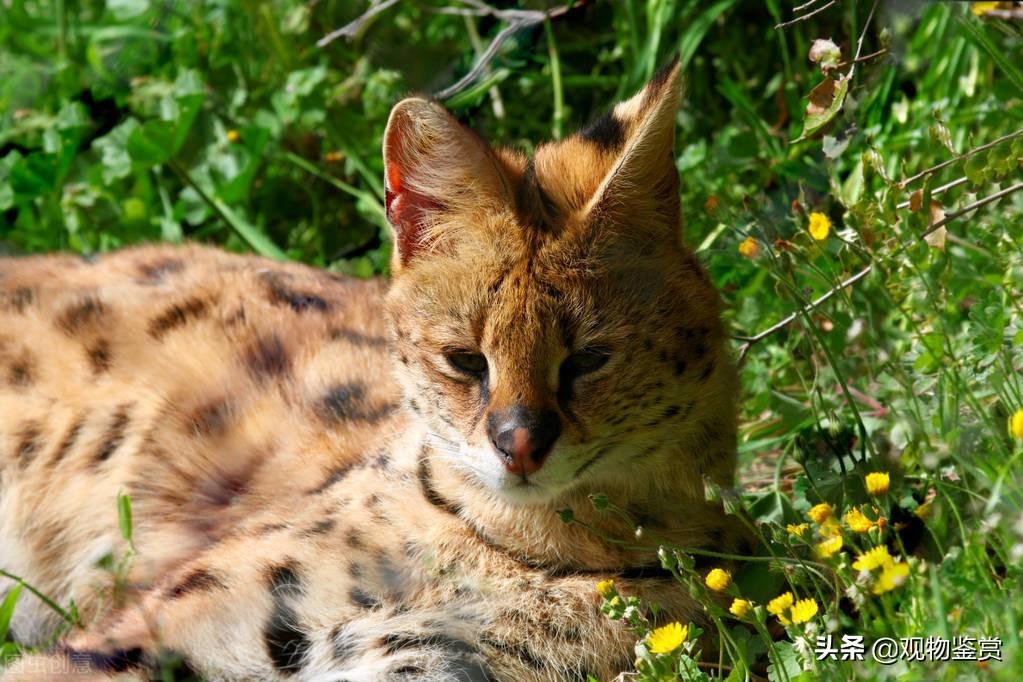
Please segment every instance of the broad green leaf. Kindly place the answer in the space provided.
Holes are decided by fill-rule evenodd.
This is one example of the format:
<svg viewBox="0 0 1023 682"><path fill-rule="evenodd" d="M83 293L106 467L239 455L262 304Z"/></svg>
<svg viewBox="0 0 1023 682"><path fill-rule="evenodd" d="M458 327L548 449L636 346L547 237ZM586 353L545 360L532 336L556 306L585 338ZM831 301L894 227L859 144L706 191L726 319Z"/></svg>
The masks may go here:
<svg viewBox="0 0 1023 682"><path fill-rule="evenodd" d="M818 132L831 122L841 109L847 94L849 82L847 78L835 78L827 77L811 91L807 105L802 135L793 142L805 140Z"/></svg>
<svg viewBox="0 0 1023 682"><path fill-rule="evenodd" d="M135 162L144 167L165 163L172 157L175 150L176 138L176 127L170 122L159 120L150 120L130 133L127 143L127 152Z"/></svg>
<svg viewBox="0 0 1023 682"><path fill-rule="evenodd" d="M35 152L17 161L11 169L9 179L11 187L18 197L30 199L45 194L55 189L57 183L59 159L56 155L40 152Z"/></svg>

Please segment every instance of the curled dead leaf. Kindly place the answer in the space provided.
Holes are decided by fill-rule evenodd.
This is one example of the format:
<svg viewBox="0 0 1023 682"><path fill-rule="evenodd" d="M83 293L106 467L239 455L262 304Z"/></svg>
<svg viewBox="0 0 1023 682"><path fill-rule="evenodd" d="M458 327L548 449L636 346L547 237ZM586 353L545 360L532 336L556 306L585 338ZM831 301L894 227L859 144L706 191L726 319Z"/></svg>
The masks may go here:
<svg viewBox="0 0 1023 682"><path fill-rule="evenodd" d="M947 233L946 227L942 226L930 233L924 238L927 244L932 247L937 249L944 250ZM945 219L945 213L942 206L939 202L932 201L929 208L929 220L928 224L929 228L939 223Z"/></svg>

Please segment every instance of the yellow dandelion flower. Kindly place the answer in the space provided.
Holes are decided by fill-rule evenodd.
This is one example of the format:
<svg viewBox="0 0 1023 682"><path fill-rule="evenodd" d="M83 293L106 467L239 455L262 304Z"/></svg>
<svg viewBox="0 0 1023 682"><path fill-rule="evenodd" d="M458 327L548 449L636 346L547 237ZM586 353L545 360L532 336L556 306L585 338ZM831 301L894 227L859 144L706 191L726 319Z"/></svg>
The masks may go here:
<svg viewBox="0 0 1023 682"><path fill-rule="evenodd" d="M843 540L840 535L836 535L818 543L815 548L815 552L819 558L824 559L830 558L838 552L843 547Z"/></svg>
<svg viewBox="0 0 1023 682"><path fill-rule="evenodd" d="M802 523L798 524L790 524L786 525L786 529L789 534L796 536L801 536L809 529L809 525L806 523Z"/></svg>
<svg viewBox="0 0 1023 682"><path fill-rule="evenodd" d="M794 604L794 598L791 592L787 592L768 602L767 608L768 612L777 617L780 622L786 625L790 624L790 621L786 615L788 611Z"/></svg>
<svg viewBox="0 0 1023 682"><path fill-rule="evenodd" d="M814 240L822 241L828 238L832 225L830 218L826 214L819 212L812 212L809 217L808 229Z"/></svg>
<svg viewBox="0 0 1023 682"><path fill-rule="evenodd" d="M879 496L888 492L890 483L890 477L888 472L874 472L866 475L865 480L866 489L871 496Z"/></svg>
<svg viewBox="0 0 1023 682"><path fill-rule="evenodd" d="M857 559L853 564L853 568L858 571L871 571L880 567L885 567L892 564L893 560L886 546L881 545L859 555Z"/></svg>
<svg viewBox="0 0 1023 682"><path fill-rule="evenodd" d="M597 583L596 590L601 597L607 598L614 594L615 590L614 580L608 579Z"/></svg>
<svg viewBox="0 0 1023 682"><path fill-rule="evenodd" d="M226 136L227 140L231 143L236 143L240 141L241 137L240 133L236 130L232 129L227 131Z"/></svg>
<svg viewBox="0 0 1023 682"><path fill-rule="evenodd" d="M665 654L673 652L677 649L686 641L688 633L688 627L684 626L677 622L674 622L656 629L650 633L648 637L647 646L650 652L656 654Z"/></svg>
<svg viewBox="0 0 1023 682"><path fill-rule="evenodd" d="M1023 409L1018 409L1008 418L1008 429L1010 436L1014 437L1018 439L1023 439Z"/></svg>
<svg viewBox="0 0 1023 682"><path fill-rule="evenodd" d="M754 238L751 235L741 242L738 247L740 254L750 259L755 258L759 252L759 246Z"/></svg>
<svg viewBox="0 0 1023 682"><path fill-rule="evenodd" d="M909 573L909 567L907 563L901 562L896 563L892 563L885 567L875 583L872 590L875 595L879 595L893 590L905 583Z"/></svg>
<svg viewBox="0 0 1023 682"><path fill-rule="evenodd" d="M929 515L932 507L932 502L926 502L919 505L913 512L913 514L922 520L926 519Z"/></svg>
<svg viewBox="0 0 1023 682"><path fill-rule="evenodd" d="M731 613L738 618L743 618L748 615L752 608L751 602L736 597L729 608L730 613Z"/></svg>
<svg viewBox="0 0 1023 682"><path fill-rule="evenodd" d="M812 507L807 513L810 519L819 525L820 525L832 517L834 511L830 504L825 503L821 503Z"/></svg>
<svg viewBox="0 0 1023 682"><path fill-rule="evenodd" d="M807 622L815 616L818 612L818 604L814 599L810 598L797 601L792 607L790 616L792 623L797 624Z"/></svg>
<svg viewBox="0 0 1023 682"><path fill-rule="evenodd" d="M827 538L836 536L840 536L842 532L841 527L837 520L832 518L825 521L825 523L821 525L819 531L821 536Z"/></svg>
<svg viewBox="0 0 1023 682"><path fill-rule="evenodd" d="M998 9L999 5L999 2L987 1L971 2L971 12L976 16L982 16L994 10Z"/></svg>
<svg viewBox="0 0 1023 682"><path fill-rule="evenodd" d="M848 527L856 533L866 533L874 526L874 522L867 517L857 508L853 508L846 513L844 519Z"/></svg>
<svg viewBox="0 0 1023 682"><path fill-rule="evenodd" d="M719 568L713 568L707 575L705 579L705 584L712 590L718 592L722 592L727 589L731 582L731 577L727 572Z"/></svg>

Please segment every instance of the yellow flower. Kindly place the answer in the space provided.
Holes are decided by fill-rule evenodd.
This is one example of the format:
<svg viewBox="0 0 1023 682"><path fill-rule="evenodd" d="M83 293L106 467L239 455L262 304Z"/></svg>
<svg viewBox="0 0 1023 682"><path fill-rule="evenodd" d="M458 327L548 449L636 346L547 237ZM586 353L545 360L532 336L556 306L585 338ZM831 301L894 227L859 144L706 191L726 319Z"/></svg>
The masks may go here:
<svg viewBox="0 0 1023 682"><path fill-rule="evenodd" d="M805 523L798 524L788 524L786 527L787 532L792 535L797 536L801 536L808 530L809 526Z"/></svg>
<svg viewBox="0 0 1023 682"><path fill-rule="evenodd" d="M744 618L752 610L752 604L747 600L736 598L733 601L729 609L730 613L731 613L738 618Z"/></svg>
<svg viewBox="0 0 1023 682"><path fill-rule="evenodd" d="M932 507L932 502L926 502L919 505L913 512L913 514L922 520L926 519L929 515Z"/></svg>
<svg viewBox="0 0 1023 682"><path fill-rule="evenodd" d="M826 538L831 537L838 536L842 533L840 524L834 519L828 519L819 528L821 536Z"/></svg>
<svg viewBox="0 0 1023 682"><path fill-rule="evenodd" d="M727 589L731 582L731 577L727 572L719 568L713 568L707 575L705 579L705 584L712 590L718 592L722 592Z"/></svg>
<svg viewBox="0 0 1023 682"><path fill-rule="evenodd" d="M874 472L866 475L865 480L866 489L869 494L873 496L879 496L888 492L890 483L890 477L888 472Z"/></svg>
<svg viewBox="0 0 1023 682"><path fill-rule="evenodd" d="M236 130L227 130L226 136L228 141L232 143L236 143L240 141L241 137L240 133Z"/></svg>
<svg viewBox="0 0 1023 682"><path fill-rule="evenodd" d="M836 535L816 544L816 553L819 558L826 559L831 557L839 551L843 545L843 540L840 535Z"/></svg>
<svg viewBox="0 0 1023 682"><path fill-rule="evenodd" d="M818 603L813 599L804 599L796 602L791 609L791 621L796 624L806 622L813 618L818 613Z"/></svg>
<svg viewBox="0 0 1023 682"><path fill-rule="evenodd" d="M845 514L844 520L850 529L858 533L866 533L874 526L874 522L867 517L857 508L853 508Z"/></svg>
<svg viewBox="0 0 1023 682"><path fill-rule="evenodd" d="M832 516L834 510L828 503L821 503L812 507L807 513L810 519L819 525L822 524Z"/></svg>
<svg viewBox="0 0 1023 682"><path fill-rule="evenodd" d="M999 2L985 1L979 2L971 2L971 12L976 16L981 16L993 10L998 9L999 5Z"/></svg>
<svg viewBox="0 0 1023 682"><path fill-rule="evenodd" d="M740 243L738 247L740 254L750 259L755 258L758 254L759 250L759 246L753 237L750 236Z"/></svg>
<svg viewBox="0 0 1023 682"><path fill-rule="evenodd" d="M1018 439L1023 439L1023 409L1018 409L1008 418L1008 430L1010 435Z"/></svg>
<svg viewBox="0 0 1023 682"><path fill-rule="evenodd" d="M598 593L601 597L607 598L614 594L615 590L614 580L608 579L598 582L596 589Z"/></svg>
<svg viewBox="0 0 1023 682"><path fill-rule="evenodd" d="M873 594L878 595L891 591L904 584L909 573L909 567L907 563L900 562L898 563L892 563L884 567L873 588Z"/></svg>
<svg viewBox="0 0 1023 682"><path fill-rule="evenodd" d="M788 626L790 622L786 614L792 606L794 602L794 598L791 592L787 592L768 602L767 608L768 612L777 617L779 621Z"/></svg>
<svg viewBox="0 0 1023 682"><path fill-rule="evenodd" d="M819 212L812 212L809 217L809 222L808 229L811 235L815 240L820 241L827 239L832 225L830 218L826 214Z"/></svg>
<svg viewBox="0 0 1023 682"><path fill-rule="evenodd" d="M674 622L656 629L649 634L647 645L650 652L656 654L665 654L673 652L677 649L686 641L688 633L688 627L684 626L677 622Z"/></svg>
<svg viewBox="0 0 1023 682"><path fill-rule="evenodd" d="M859 555L857 559L853 564L853 568L858 571L871 571L879 567L886 567L892 564L893 560L886 546L881 545Z"/></svg>

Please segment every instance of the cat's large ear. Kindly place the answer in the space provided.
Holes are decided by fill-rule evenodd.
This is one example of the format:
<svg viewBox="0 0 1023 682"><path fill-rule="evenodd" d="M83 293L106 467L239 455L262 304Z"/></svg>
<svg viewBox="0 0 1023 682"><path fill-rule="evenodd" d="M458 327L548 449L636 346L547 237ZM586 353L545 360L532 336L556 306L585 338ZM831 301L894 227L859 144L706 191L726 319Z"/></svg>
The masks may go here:
<svg viewBox="0 0 1023 682"><path fill-rule="evenodd" d="M639 93L614 107L613 111L593 123L582 135L614 155L608 171L589 200L585 209L594 224L643 225L661 224L674 230L678 227L680 218L678 176L673 157L675 122L681 95L680 68L677 58L661 69Z"/></svg>
<svg viewBox="0 0 1023 682"><path fill-rule="evenodd" d="M419 98L408 98L398 103L391 111L383 141L387 217L394 234L395 249L392 267L396 271L406 266L419 254L444 238L448 219L459 212L471 214L508 196L506 182L492 151L480 137L459 122L439 104Z"/></svg>

